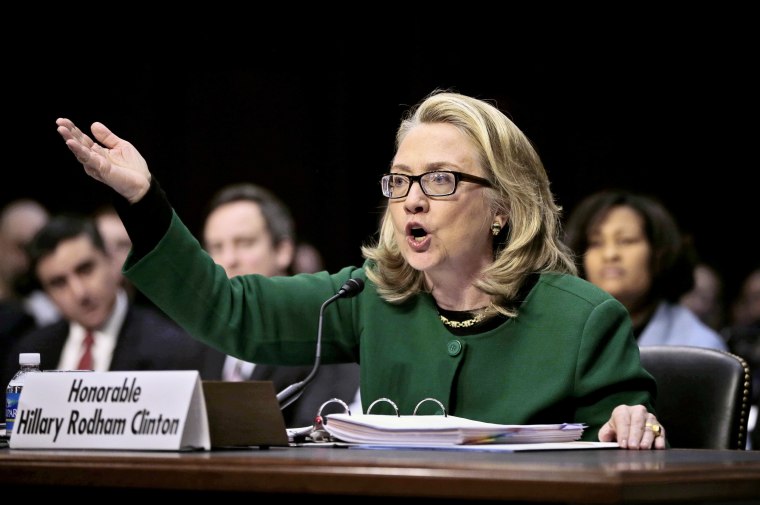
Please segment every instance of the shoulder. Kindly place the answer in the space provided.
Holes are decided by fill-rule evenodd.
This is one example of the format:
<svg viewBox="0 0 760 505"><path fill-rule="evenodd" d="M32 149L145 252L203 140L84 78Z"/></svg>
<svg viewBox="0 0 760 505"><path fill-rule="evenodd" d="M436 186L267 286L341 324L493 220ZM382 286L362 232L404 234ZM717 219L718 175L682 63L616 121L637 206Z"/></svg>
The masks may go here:
<svg viewBox="0 0 760 505"><path fill-rule="evenodd" d="M539 281L534 289L545 296L551 296L565 302L592 307L604 304L619 305L622 309L622 305L613 297L608 293L595 285L579 277L569 274L549 273L545 273L540 276Z"/></svg>
<svg viewBox="0 0 760 505"><path fill-rule="evenodd" d="M59 320L59 321L39 327L37 327L22 335L17 342L21 345L32 343L39 343L59 339L64 339L68 336L69 328L68 322L64 320Z"/></svg>
<svg viewBox="0 0 760 505"><path fill-rule="evenodd" d="M162 323L169 320L166 316L163 315L154 308L137 305L132 302L129 304L125 321L129 321L133 322L136 321L141 322L145 321Z"/></svg>
<svg viewBox="0 0 760 505"><path fill-rule="evenodd" d="M573 275L565 274L544 273L531 291L520 309L520 317L525 321L534 321L536 325L554 328L567 334L572 327L581 333L588 331L600 331L625 324L630 324L627 310L621 303L609 294L587 281Z"/></svg>
<svg viewBox="0 0 760 505"><path fill-rule="evenodd" d="M4 347L8 347L25 334L36 328L35 320L30 314L23 310L20 306L13 303L0 301L0 341Z"/></svg>
<svg viewBox="0 0 760 505"><path fill-rule="evenodd" d="M39 352L41 355L41 368L46 369L56 368L61 350L65 344L69 331L69 327L68 322L61 320L60 321L36 328L20 336L6 352L6 368L13 369L17 367L18 354L24 352ZM0 373L0 375L6 375L7 370Z"/></svg>
<svg viewBox="0 0 760 505"><path fill-rule="evenodd" d="M123 332L137 331L139 332L150 331L154 336L179 335L185 335L184 330L175 322L167 316L155 309L150 307L146 307L130 303L124 322Z"/></svg>
<svg viewBox="0 0 760 505"><path fill-rule="evenodd" d="M705 324L692 312L684 306L662 302L658 308L653 318L647 327L652 326L653 331L658 329L665 334L660 335L660 340L671 345L691 345L726 349L726 345L721 335ZM647 344L649 340L643 340L646 335L646 329L640 342Z"/></svg>

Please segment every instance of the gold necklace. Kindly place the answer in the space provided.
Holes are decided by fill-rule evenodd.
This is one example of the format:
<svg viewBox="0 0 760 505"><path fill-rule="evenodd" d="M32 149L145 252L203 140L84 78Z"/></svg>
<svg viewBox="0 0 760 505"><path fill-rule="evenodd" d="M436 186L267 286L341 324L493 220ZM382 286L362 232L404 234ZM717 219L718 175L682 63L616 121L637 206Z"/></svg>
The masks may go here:
<svg viewBox="0 0 760 505"><path fill-rule="evenodd" d="M463 321L454 321L450 320L441 314L439 314L440 319L444 325L454 328L467 328L475 325L481 322L486 318L485 314L481 312L474 317L470 319Z"/></svg>

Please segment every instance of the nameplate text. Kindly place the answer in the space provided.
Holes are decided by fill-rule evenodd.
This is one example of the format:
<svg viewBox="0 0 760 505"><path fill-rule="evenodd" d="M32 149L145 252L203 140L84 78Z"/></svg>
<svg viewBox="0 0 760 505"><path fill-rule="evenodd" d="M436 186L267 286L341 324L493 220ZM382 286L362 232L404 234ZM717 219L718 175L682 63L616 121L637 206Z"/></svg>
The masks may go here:
<svg viewBox="0 0 760 505"><path fill-rule="evenodd" d="M17 415L9 444L11 448L173 450L210 448L209 430L205 404L198 371L136 371L132 372L43 372L28 374L20 397Z"/></svg>

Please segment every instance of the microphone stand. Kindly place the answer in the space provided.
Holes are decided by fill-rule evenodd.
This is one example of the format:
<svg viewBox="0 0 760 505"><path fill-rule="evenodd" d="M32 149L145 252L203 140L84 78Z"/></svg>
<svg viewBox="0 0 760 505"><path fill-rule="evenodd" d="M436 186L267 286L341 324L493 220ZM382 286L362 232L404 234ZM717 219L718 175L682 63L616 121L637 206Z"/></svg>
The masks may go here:
<svg viewBox="0 0 760 505"><path fill-rule="evenodd" d="M362 280L351 278L339 290L337 293L325 301L320 308L315 360L314 366L306 378L299 382L290 385L278 393L276 397L280 405L281 410L287 407L299 398L303 393L306 387L313 379L317 372L321 361L321 343L323 327L323 316L325 308L331 303L342 297L350 297L354 296L363 290L364 284Z"/></svg>

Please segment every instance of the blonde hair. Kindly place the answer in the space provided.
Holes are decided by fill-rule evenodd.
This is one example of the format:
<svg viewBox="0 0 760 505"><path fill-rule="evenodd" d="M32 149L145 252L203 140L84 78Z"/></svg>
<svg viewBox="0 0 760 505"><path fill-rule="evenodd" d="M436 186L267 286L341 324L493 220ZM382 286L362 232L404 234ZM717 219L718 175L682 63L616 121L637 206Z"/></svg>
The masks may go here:
<svg viewBox="0 0 760 505"><path fill-rule="evenodd" d="M396 135L397 149L410 130L421 124L442 123L453 125L469 137L480 153L480 162L494 188L485 190L494 215L508 216L506 244L495 246L494 261L474 283L477 288L492 296L493 302L489 309L511 317L516 316L520 301L516 297L530 273L555 272L577 274L572 255L561 239L561 208L555 203L544 167L530 141L516 125L494 106L484 101L459 94L436 90L409 111L402 120ZM377 285L380 296L389 303L401 303L426 289L423 273L415 270L405 261L396 242L389 211L387 207L380 226L377 244L362 247L363 256L373 264L367 271L368 278Z"/></svg>

